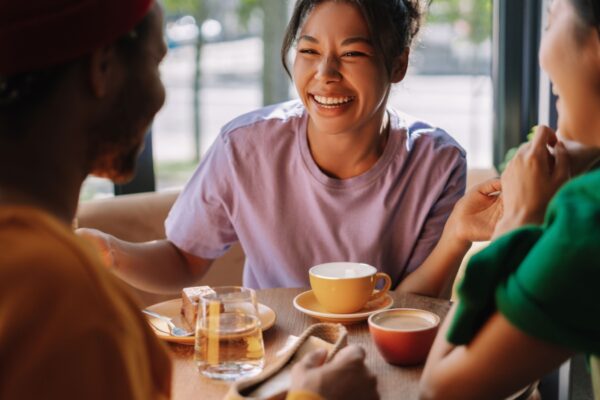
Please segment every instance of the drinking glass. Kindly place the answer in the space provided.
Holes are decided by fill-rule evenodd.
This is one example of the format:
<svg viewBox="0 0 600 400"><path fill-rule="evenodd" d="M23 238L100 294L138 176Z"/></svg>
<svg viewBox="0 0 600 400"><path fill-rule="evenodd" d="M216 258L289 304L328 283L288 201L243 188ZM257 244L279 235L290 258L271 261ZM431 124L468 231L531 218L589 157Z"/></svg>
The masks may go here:
<svg viewBox="0 0 600 400"><path fill-rule="evenodd" d="M255 375L261 372L264 366L264 347L255 291L248 288L233 286L213 287L213 292L200 296L195 341L195 358L199 371L204 375L211 378L226 380L234 380Z"/></svg>

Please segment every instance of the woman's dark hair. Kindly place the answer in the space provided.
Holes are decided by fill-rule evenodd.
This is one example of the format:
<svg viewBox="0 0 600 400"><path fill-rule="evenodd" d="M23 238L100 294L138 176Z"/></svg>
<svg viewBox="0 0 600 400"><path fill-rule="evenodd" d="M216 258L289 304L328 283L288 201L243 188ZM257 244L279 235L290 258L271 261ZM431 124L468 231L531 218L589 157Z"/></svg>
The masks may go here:
<svg viewBox="0 0 600 400"><path fill-rule="evenodd" d="M422 0L297 0L293 13L284 36L281 52L282 63L290 78L291 74L287 62L287 57L290 49L295 45L298 32L304 23L306 18L315 7L321 3L328 1L342 2L352 4L358 7L366 21L374 47L383 58L387 72L391 76L395 59L403 53L405 48L409 47L413 39L419 31L423 10Z"/></svg>
<svg viewBox="0 0 600 400"><path fill-rule="evenodd" d="M600 36L600 0L570 0L582 22L587 26L595 28Z"/></svg>
<svg viewBox="0 0 600 400"><path fill-rule="evenodd" d="M68 70L84 58L42 70L18 74L13 76L6 77L0 76L0 114L9 115L13 117L25 114L37 105L43 103L47 96L55 90L57 84ZM141 41L147 37L150 25L148 15L135 28L116 41L116 48L121 57L128 62L134 61Z"/></svg>

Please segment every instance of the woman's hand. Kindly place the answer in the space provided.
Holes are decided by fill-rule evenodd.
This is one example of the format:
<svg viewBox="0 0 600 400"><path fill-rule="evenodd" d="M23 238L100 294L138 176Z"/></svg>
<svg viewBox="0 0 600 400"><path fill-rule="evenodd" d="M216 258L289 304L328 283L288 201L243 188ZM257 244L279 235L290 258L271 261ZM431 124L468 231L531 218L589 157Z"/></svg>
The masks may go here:
<svg viewBox="0 0 600 400"><path fill-rule="evenodd" d="M464 242L471 243L477 241L484 241L490 239L497 223L503 214L503 204L501 194L501 183L499 178L494 178L475 186L468 191L462 199L457 202L447 224L454 232L454 236Z"/></svg>
<svg viewBox="0 0 600 400"><path fill-rule="evenodd" d="M364 362L366 352L360 346L350 345L339 351L329 363L323 364L327 354L323 349L309 353L293 367L291 390L315 392L327 400L350 400L354 399L361 400L374 400L379 399L376 378L367 368Z"/></svg>
<svg viewBox="0 0 600 400"><path fill-rule="evenodd" d="M495 237L515 228L528 224L542 224L548 203L561 186L567 181L570 175L569 158L563 143L558 141L555 132L546 126L539 126L531 142L521 145L517 153L508 165L501 177L503 192L504 213L494 232Z"/></svg>

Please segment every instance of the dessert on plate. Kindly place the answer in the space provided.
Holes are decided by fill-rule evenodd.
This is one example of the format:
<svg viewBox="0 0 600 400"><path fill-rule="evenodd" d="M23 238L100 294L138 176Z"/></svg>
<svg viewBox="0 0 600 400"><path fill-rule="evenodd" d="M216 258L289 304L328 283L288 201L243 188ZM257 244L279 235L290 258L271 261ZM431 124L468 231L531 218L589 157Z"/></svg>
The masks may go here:
<svg viewBox="0 0 600 400"><path fill-rule="evenodd" d="M208 286L197 286L195 287L188 287L183 289L182 292L181 313L186 323L188 324L190 329L194 329L196 324L198 308L198 303L201 296L208 293L212 292L212 289Z"/></svg>

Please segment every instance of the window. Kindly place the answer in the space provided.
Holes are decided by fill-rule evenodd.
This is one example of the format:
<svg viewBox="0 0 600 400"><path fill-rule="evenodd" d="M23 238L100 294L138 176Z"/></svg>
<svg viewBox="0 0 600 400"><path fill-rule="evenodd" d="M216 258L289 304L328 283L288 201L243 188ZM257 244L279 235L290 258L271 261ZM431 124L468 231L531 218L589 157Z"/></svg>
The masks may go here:
<svg viewBox="0 0 600 400"><path fill-rule="evenodd" d="M278 72L264 75L277 75L275 90L282 92L281 86L289 84L279 64L278 50L282 35L270 33L283 31L291 3L280 0L269 0L269 9L262 10L258 0L212 0L201 2L182 0L163 1L166 13L166 35L170 50L161 68L167 95L166 104L156 117L152 134L153 157L157 191L183 186L223 125L234 117L262 106L264 98L274 98L264 94L262 83L263 65L269 65ZM492 0L435 0L412 52L408 74L404 81L393 88L389 102L392 107L426 121L447 131L467 150L469 167L489 167L493 165L492 144L493 87L491 78L492 40ZM82 199L113 195L112 185L106 180L89 178L82 189ZM195 75L197 48L200 49L198 82ZM295 95L289 87L282 91ZM265 18L264 12L277 14ZM199 38L201 46L195 46Z"/></svg>

